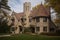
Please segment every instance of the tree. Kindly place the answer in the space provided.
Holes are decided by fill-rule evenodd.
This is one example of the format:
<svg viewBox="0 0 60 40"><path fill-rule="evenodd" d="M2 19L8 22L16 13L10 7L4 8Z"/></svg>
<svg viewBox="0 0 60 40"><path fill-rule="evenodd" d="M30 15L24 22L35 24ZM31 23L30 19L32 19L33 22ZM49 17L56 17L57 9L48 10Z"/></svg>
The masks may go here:
<svg viewBox="0 0 60 40"><path fill-rule="evenodd" d="M10 28L7 23L8 22L7 19L8 16L6 14L2 9L0 9L0 33L5 33L9 32L10 29L8 28ZM1 0L0 4L0 8L1 8L9 10L10 10L10 8L7 4L8 2L8 0Z"/></svg>
<svg viewBox="0 0 60 40"><path fill-rule="evenodd" d="M3 17L1 20L0 18L0 33L9 33L10 32L10 28L7 24L7 20L6 22L7 19L4 19L3 21Z"/></svg>
<svg viewBox="0 0 60 40"><path fill-rule="evenodd" d="M49 6L50 5L56 12L60 14L60 0L45 0L46 4L47 2Z"/></svg>
<svg viewBox="0 0 60 40"><path fill-rule="evenodd" d="M10 7L8 5L8 0L1 0L0 4L2 9L3 8L10 10Z"/></svg>
<svg viewBox="0 0 60 40"><path fill-rule="evenodd" d="M41 4L39 4L34 7L31 9L35 10L39 9L39 8Z"/></svg>
<svg viewBox="0 0 60 40"><path fill-rule="evenodd" d="M55 11L56 13L57 11L56 17L58 18L55 19L55 23L58 28L60 28L60 0L45 0L46 4L47 2L49 6L50 5Z"/></svg>

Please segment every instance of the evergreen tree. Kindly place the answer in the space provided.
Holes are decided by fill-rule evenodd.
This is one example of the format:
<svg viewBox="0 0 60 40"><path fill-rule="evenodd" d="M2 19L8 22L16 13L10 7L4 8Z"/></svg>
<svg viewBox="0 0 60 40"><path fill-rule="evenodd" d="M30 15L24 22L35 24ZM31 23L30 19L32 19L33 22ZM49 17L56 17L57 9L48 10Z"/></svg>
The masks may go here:
<svg viewBox="0 0 60 40"><path fill-rule="evenodd" d="M7 24L8 20L7 22L7 16L5 12L0 9L0 33L7 33L11 30L8 28L10 28ZM10 7L8 5L8 0L1 0L0 4L0 8L4 8L5 9L10 10ZM1 15L2 14L4 15Z"/></svg>
<svg viewBox="0 0 60 40"><path fill-rule="evenodd" d="M8 5L8 0L1 0L0 4L2 9L3 8L10 10L10 7Z"/></svg>

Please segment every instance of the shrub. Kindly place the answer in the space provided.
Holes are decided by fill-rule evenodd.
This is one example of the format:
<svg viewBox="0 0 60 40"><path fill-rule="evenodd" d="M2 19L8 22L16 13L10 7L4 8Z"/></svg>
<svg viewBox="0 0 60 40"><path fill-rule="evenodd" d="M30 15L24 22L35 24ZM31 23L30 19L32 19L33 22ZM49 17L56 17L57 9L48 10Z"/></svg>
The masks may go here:
<svg viewBox="0 0 60 40"><path fill-rule="evenodd" d="M52 32L48 32L50 33L41 33L41 35L53 36L60 36L60 34L58 33Z"/></svg>
<svg viewBox="0 0 60 40"><path fill-rule="evenodd" d="M29 28L24 28L24 33L29 32L30 32L30 28L28 27Z"/></svg>

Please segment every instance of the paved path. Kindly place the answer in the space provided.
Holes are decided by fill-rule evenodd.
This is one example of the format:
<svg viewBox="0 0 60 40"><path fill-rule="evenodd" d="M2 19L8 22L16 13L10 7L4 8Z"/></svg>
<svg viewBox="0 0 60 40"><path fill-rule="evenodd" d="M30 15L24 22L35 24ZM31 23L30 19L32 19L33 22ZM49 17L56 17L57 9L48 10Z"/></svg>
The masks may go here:
<svg viewBox="0 0 60 40"><path fill-rule="evenodd" d="M7 37L12 35L0 35L0 37Z"/></svg>

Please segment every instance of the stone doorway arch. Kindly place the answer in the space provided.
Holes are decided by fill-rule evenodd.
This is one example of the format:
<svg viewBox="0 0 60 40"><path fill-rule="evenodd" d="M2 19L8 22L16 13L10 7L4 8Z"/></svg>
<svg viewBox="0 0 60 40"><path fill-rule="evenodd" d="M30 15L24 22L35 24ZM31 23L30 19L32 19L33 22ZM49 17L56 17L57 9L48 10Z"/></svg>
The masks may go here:
<svg viewBox="0 0 60 40"><path fill-rule="evenodd" d="M21 26L19 26L19 30L21 34L23 31L23 27Z"/></svg>

